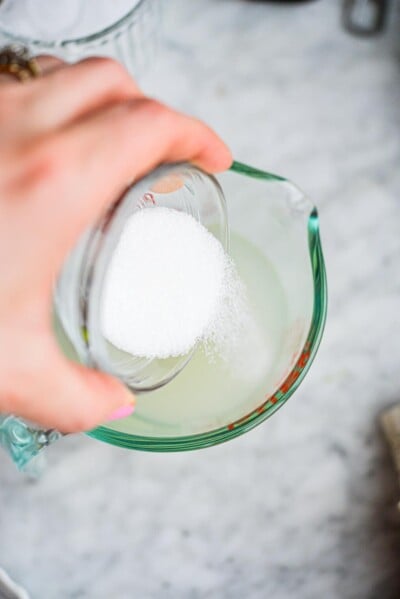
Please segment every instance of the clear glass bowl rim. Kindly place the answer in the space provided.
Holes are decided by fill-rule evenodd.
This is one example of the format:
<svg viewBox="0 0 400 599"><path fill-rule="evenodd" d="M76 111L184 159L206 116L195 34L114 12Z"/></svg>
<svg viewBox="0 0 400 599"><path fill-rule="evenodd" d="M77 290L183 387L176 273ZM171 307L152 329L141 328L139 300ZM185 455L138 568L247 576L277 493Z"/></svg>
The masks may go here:
<svg viewBox="0 0 400 599"><path fill-rule="evenodd" d="M97 32L84 36L58 41L41 40L18 35L14 34L0 25L0 34L6 36L11 43L17 43L32 47L33 46L38 46L42 50L49 50L72 45L79 45L94 42L99 40L103 37L123 27L127 22L131 22L132 17L140 18L141 13L145 8L146 3L154 1L152 0L139 0L137 4L122 17L107 27Z"/></svg>
<svg viewBox="0 0 400 599"><path fill-rule="evenodd" d="M114 430L101 426L87 433L89 436L116 446L138 450L161 452L184 451L208 447L228 441L250 430L270 417L288 401L304 379L317 353L323 333L327 314L327 282L325 265L320 238L318 213L315 207L311 210L308 220L308 243L314 290L313 312L310 326L306 341L298 359L288 375L280 386L272 395L268 397L256 408L238 420L222 427L203 433L173 437L154 437L134 435ZM230 168L232 172L267 181L292 183L283 177L248 166L235 161Z"/></svg>

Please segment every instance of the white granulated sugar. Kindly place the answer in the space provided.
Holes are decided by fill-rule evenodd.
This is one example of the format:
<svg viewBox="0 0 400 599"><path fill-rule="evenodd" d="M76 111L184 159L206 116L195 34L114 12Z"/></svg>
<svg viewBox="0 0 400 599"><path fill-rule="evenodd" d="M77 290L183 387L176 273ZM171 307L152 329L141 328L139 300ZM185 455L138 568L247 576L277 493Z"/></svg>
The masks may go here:
<svg viewBox="0 0 400 599"><path fill-rule="evenodd" d="M193 348L197 342L215 334L218 316L226 294L226 278L231 264L220 242L190 215L169 208L155 207L136 212L127 221L111 260L105 279L102 303L102 330L106 338L116 347L137 356L152 358L166 358L185 354Z"/></svg>

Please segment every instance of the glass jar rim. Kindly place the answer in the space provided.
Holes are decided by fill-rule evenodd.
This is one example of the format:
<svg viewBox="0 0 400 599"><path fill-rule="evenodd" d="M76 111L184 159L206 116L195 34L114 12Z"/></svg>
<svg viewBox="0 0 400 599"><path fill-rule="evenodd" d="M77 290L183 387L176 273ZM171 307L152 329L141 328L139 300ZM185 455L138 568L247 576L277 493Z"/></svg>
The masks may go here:
<svg viewBox="0 0 400 599"><path fill-rule="evenodd" d="M137 4L115 22L99 31L84 36L80 36L76 38L70 38L62 41L46 40L37 39L15 34L6 29L0 24L0 34L5 35L10 42L23 44L29 46L36 46L48 50L76 45L77 46L84 44L98 41L105 36L124 27L124 25L131 21L131 17L139 17L142 10L144 10L146 3L153 0L138 0Z"/></svg>

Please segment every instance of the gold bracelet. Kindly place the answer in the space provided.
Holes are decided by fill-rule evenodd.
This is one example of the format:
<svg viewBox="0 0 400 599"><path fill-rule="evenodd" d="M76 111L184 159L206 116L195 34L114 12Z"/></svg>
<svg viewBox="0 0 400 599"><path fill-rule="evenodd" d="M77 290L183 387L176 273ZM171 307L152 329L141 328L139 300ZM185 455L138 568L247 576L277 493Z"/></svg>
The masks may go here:
<svg viewBox="0 0 400 599"><path fill-rule="evenodd" d="M0 48L0 74L3 73L11 75L20 81L23 82L29 79L37 77L40 75L40 68L37 62L30 54L27 48L16 44L13 44Z"/></svg>

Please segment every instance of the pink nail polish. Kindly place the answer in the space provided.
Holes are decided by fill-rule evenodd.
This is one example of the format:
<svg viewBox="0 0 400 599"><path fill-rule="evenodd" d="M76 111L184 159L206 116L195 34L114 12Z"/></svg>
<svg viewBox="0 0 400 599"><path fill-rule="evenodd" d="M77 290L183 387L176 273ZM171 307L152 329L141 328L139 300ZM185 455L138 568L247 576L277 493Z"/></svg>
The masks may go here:
<svg viewBox="0 0 400 599"><path fill-rule="evenodd" d="M130 416L134 411L134 406L130 405L126 406L124 406L118 409L114 412L112 414L109 418L108 421L112 421L121 419Z"/></svg>

